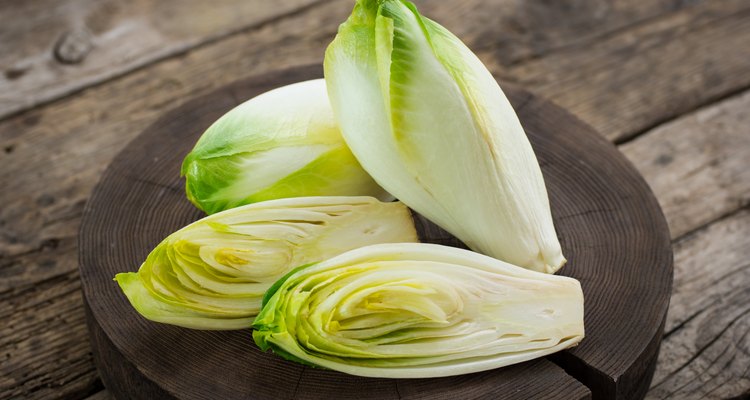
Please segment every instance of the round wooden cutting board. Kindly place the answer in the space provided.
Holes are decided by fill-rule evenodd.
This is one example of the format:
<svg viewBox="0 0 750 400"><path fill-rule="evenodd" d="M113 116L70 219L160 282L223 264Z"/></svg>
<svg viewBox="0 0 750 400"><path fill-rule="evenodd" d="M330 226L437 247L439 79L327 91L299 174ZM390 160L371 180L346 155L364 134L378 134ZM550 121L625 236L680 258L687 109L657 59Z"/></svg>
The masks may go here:
<svg viewBox="0 0 750 400"><path fill-rule="evenodd" d="M654 370L670 295L672 279L672 257L669 232L660 208L645 182L616 148L585 124L558 107L519 89L503 86L527 132L543 170L556 226L568 264L558 273L579 279L585 294L585 338L579 346L545 358L495 370L448 378L392 380L362 378L298 365L257 349L248 330L224 332L195 331L146 321L130 305L112 278L117 272L136 271L149 252L167 235L202 216L186 199L179 171L182 158L190 151L200 134L215 120L238 103L275 87L323 76L320 67L301 67L239 82L189 102L168 113L129 144L107 168L86 207L79 237L80 271L95 359L105 385L117 398L241 399L398 399L459 399L476 398L509 399L636 399L644 397ZM416 219L422 241L456 245L461 244L417 215Z"/></svg>

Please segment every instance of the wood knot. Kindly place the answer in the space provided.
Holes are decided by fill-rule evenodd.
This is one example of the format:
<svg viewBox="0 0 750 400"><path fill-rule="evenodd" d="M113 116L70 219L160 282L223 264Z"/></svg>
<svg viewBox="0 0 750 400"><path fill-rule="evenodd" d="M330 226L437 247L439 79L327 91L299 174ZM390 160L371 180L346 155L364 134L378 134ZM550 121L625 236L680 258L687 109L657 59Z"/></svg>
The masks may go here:
<svg viewBox="0 0 750 400"><path fill-rule="evenodd" d="M84 28L80 28L65 33L60 37L54 47L53 53L56 60L63 64L77 64L84 60L93 47L92 37L90 32Z"/></svg>
<svg viewBox="0 0 750 400"><path fill-rule="evenodd" d="M5 71L4 74L5 78L10 81L10 80L14 80L18 79L24 75L25 75L28 70L28 68L17 67L13 67Z"/></svg>

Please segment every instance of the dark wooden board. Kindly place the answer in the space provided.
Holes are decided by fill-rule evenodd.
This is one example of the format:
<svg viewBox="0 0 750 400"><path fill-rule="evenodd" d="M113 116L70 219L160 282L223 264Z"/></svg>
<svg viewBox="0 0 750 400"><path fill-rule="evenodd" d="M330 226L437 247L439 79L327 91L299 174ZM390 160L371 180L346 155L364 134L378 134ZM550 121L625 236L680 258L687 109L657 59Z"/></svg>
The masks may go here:
<svg viewBox="0 0 750 400"><path fill-rule="evenodd" d="M506 87L506 93L513 103L537 153L547 183L558 233L569 264L559 273L580 279L586 299L586 337L579 347L552 357L492 371L451 378L408 380L367 379L303 367L257 350L248 331L200 332L149 322L140 317L130 306L112 278L116 272L135 271L151 249L168 234L202 216L184 197L183 183L178 174L180 162L203 130L213 121L237 103L272 88L323 75L319 67L303 67L241 81L194 100L165 115L127 146L107 169L87 205L81 226L79 249L81 277L97 364L106 386L119 398L144 398L169 396L186 399L217 398L406 398L585 399L593 395L581 382L592 389L594 398L642 399L652 374L671 288L672 269L668 230L660 209L644 181L615 148L579 120L552 104L514 87ZM420 218L420 234L427 241L458 245L457 241Z"/></svg>

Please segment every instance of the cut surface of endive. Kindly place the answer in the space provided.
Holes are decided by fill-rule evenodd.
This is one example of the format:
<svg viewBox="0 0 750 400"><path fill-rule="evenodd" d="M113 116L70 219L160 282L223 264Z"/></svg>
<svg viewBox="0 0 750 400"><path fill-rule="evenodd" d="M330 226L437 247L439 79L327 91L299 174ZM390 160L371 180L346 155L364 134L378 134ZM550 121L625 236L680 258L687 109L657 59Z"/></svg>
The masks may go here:
<svg viewBox="0 0 750 400"><path fill-rule="evenodd" d="M274 285L265 296L263 308L253 324L255 341L263 351L269 349L290 360L361 376L391 378L420 378L456 375L492 369L540 357L576 345L584 336L583 313L583 296L579 282L571 278L528 270L467 250L431 244L402 243L372 245L350 251L326 261L296 269Z"/></svg>
<svg viewBox="0 0 750 400"><path fill-rule="evenodd" d="M132 305L144 317L154 321L198 329L221 330L249 328L260 308L263 295L270 286L294 267L327 259L352 249L378 243L418 241L410 212L401 202L384 203L370 197L300 197L261 202L224 211L199 220L171 234L150 253L138 272L119 273L115 278Z"/></svg>

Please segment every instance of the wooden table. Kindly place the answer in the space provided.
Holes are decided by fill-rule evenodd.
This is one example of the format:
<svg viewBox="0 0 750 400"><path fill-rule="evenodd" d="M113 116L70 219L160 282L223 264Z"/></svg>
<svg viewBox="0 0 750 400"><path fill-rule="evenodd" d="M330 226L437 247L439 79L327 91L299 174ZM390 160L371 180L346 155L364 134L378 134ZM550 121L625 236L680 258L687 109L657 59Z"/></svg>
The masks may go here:
<svg viewBox="0 0 750 400"><path fill-rule="evenodd" d="M0 301L0 398L109 398L93 366L78 277L76 236L83 207L103 169L120 149L160 115L194 97L231 82L289 66L322 62L324 49L350 11L353 0L255 0L96 2L77 0L0 1ZM558 103L594 127L617 145L647 179L666 214L674 242L675 264L674 290L657 370L647 399L737 399L750 397L750 142L750 3L746 0L638 0L604 1L416 0L422 12L445 25L465 41L497 76Z"/></svg>

